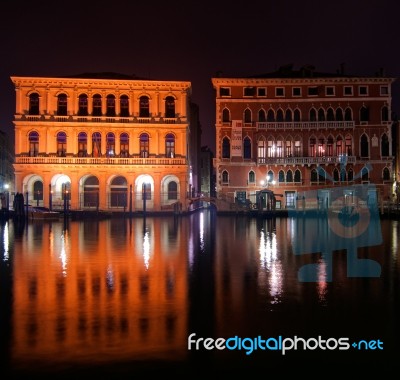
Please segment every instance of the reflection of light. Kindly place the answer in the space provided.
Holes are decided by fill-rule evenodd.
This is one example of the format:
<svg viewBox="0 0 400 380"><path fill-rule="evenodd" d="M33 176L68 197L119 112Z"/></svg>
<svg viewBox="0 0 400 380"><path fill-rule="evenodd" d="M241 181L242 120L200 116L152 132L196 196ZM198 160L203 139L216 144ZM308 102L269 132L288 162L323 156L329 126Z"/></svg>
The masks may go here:
<svg viewBox="0 0 400 380"><path fill-rule="evenodd" d="M200 238L200 249L203 253L204 251L205 246L204 239L204 215L202 211L200 214L199 226L200 232L199 240Z"/></svg>
<svg viewBox="0 0 400 380"><path fill-rule="evenodd" d="M269 273L269 283L270 293L273 298L271 303L275 303L279 301L277 298L282 292L282 267L280 262L277 258L277 241L275 233L270 233L267 236L263 230L261 232L259 249L260 257L260 263L262 267L266 269Z"/></svg>
<svg viewBox="0 0 400 380"><path fill-rule="evenodd" d="M4 252L3 257L3 261L8 261L9 259L9 254L8 250L9 246L9 239L8 232L9 234L8 227L8 223L6 223L4 227L3 234L3 246Z"/></svg>
<svg viewBox="0 0 400 380"><path fill-rule="evenodd" d="M393 230L391 236L392 234L392 245L391 243L392 251L393 255L396 257L398 253L398 232L397 234L398 225L397 221L394 221L393 225L392 223Z"/></svg>
<svg viewBox="0 0 400 380"><path fill-rule="evenodd" d="M66 230L61 236L61 242L60 257L62 265L62 272L65 277L67 274L67 258L66 249L67 241L68 241L66 236L68 233Z"/></svg>
<svg viewBox="0 0 400 380"><path fill-rule="evenodd" d="M317 286L318 296L320 301L324 302L326 301L327 287L327 264L325 260L321 260L321 261L318 266L318 282Z"/></svg>
<svg viewBox="0 0 400 380"><path fill-rule="evenodd" d="M149 237L149 233L150 232L146 231L143 238L143 253L144 261L146 268L147 270L149 266L150 252L150 246Z"/></svg>
<svg viewBox="0 0 400 380"><path fill-rule="evenodd" d="M107 288L111 290L114 288L114 274L111 266L110 266L107 268L106 279Z"/></svg>

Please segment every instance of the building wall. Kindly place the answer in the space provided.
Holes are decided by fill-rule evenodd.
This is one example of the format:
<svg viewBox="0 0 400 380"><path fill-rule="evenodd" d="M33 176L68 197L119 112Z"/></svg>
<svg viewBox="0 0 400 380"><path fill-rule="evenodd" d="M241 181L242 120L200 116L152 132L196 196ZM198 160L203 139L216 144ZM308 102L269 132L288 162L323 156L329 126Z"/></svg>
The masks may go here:
<svg viewBox="0 0 400 380"><path fill-rule="evenodd" d="M391 85L394 79L381 76L364 78L330 74L289 70L251 78L211 78L216 94L216 170L218 195L234 200L239 196L254 202L257 191L267 187L278 195L282 207L294 207L293 201L300 192L310 190L357 183L369 183L375 185L382 200L391 200L393 195L393 162L391 122Z"/></svg>
<svg viewBox="0 0 400 380"><path fill-rule="evenodd" d="M56 207L62 204L66 196L72 209L94 208L122 210L130 208L134 211L145 207L149 210L158 211L166 210L178 202L185 204L190 186L188 137L191 88L190 82L174 81L156 81L140 79L101 79L90 77L59 78L10 77L16 89L15 134L15 191L27 194L29 203ZM85 133L86 141L82 140Z"/></svg>

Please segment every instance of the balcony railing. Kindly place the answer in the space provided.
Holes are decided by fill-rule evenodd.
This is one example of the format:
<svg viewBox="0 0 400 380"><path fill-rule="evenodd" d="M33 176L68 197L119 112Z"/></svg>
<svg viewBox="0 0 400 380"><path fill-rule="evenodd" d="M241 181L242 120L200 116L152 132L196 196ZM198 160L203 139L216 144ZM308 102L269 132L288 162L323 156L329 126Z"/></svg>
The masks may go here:
<svg viewBox="0 0 400 380"><path fill-rule="evenodd" d="M159 157L151 157L147 158L135 157L124 158L116 157L111 158L109 157L46 157L40 156L34 157L22 156L18 156L14 158L16 164L48 164L52 165L57 164L82 165L186 165L187 163L186 158L182 157L175 158Z"/></svg>
<svg viewBox="0 0 400 380"><path fill-rule="evenodd" d="M72 115L66 116L48 115L22 115L18 114L14 116L16 121L30 121L34 122L37 121L44 122L42 121L61 122L74 122L85 123L89 122L98 123L138 123L175 124L188 123L187 117L180 116L175 118L157 117L146 117L132 116L128 117L124 116L123 117L115 116L117 117L103 116L84 116Z"/></svg>
<svg viewBox="0 0 400 380"><path fill-rule="evenodd" d="M268 165L298 165L321 164L345 164L343 163L356 164L356 156L326 156L324 157L276 157L258 158L258 164L261 165L265 164Z"/></svg>
<svg viewBox="0 0 400 380"><path fill-rule="evenodd" d="M317 122L306 121L302 122L256 122L257 130L293 130L301 130L308 129L312 130L323 129L354 129L355 125L355 121L319 121Z"/></svg>

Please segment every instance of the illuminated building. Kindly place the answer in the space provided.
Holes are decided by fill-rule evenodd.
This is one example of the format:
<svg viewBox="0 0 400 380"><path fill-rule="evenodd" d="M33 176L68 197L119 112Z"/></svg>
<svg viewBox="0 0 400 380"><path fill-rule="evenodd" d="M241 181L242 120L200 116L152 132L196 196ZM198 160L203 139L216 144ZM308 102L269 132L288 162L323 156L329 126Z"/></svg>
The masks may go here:
<svg viewBox="0 0 400 380"><path fill-rule="evenodd" d="M302 191L356 183L375 184L380 202L392 200L394 175L393 159L396 152L392 152L391 87L395 79L386 77L382 71L374 76L366 77L345 75L343 67L336 74L317 73L312 65L296 70L289 64L276 72L249 77L214 77L212 81L216 96L216 157L217 195L235 202L248 200L254 203L257 191L268 188L277 195L277 208L296 208L297 194Z"/></svg>
<svg viewBox="0 0 400 380"><path fill-rule="evenodd" d="M138 211L145 207L150 211L168 211L178 204L184 207L191 184L189 131L191 82L150 80L110 73L55 78L41 77L10 77L16 89L15 132L15 191L28 195L28 202L42 206L49 206L51 200L53 210L61 206L66 196L71 209L102 209L120 211Z"/></svg>

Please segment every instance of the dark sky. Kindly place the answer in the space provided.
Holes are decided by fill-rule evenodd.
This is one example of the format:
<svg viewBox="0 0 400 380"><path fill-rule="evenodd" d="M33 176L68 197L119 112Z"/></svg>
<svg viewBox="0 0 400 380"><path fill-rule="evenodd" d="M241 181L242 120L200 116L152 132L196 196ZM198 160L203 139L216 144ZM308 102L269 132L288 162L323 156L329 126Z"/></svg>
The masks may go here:
<svg viewBox="0 0 400 380"><path fill-rule="evenodd" d="M291 64L297 69L306 64L313 64L318 71L335 73L344 62L347 75L373 75L383 68L389 77L400 77L399 22L400 0L323 0L205 1L150 1L116 0L110 1L74 0L62 2L54 1L30 1L2 0L0 8L0 128L13 136L12 120L15 108L15 95L10 76L55 76L72 75L87 72L112 72L135 75L157 80L183 80L192 82L192 100L199 105L203 133L202 145L207 145L214 151L215 104L211 80L217 71L222 71L222 76L246 76L274 71L282 65ZM400 108L394 98L393 108L398 115ZM393 90L395 98L398 91L397 82Z"/></svg>

